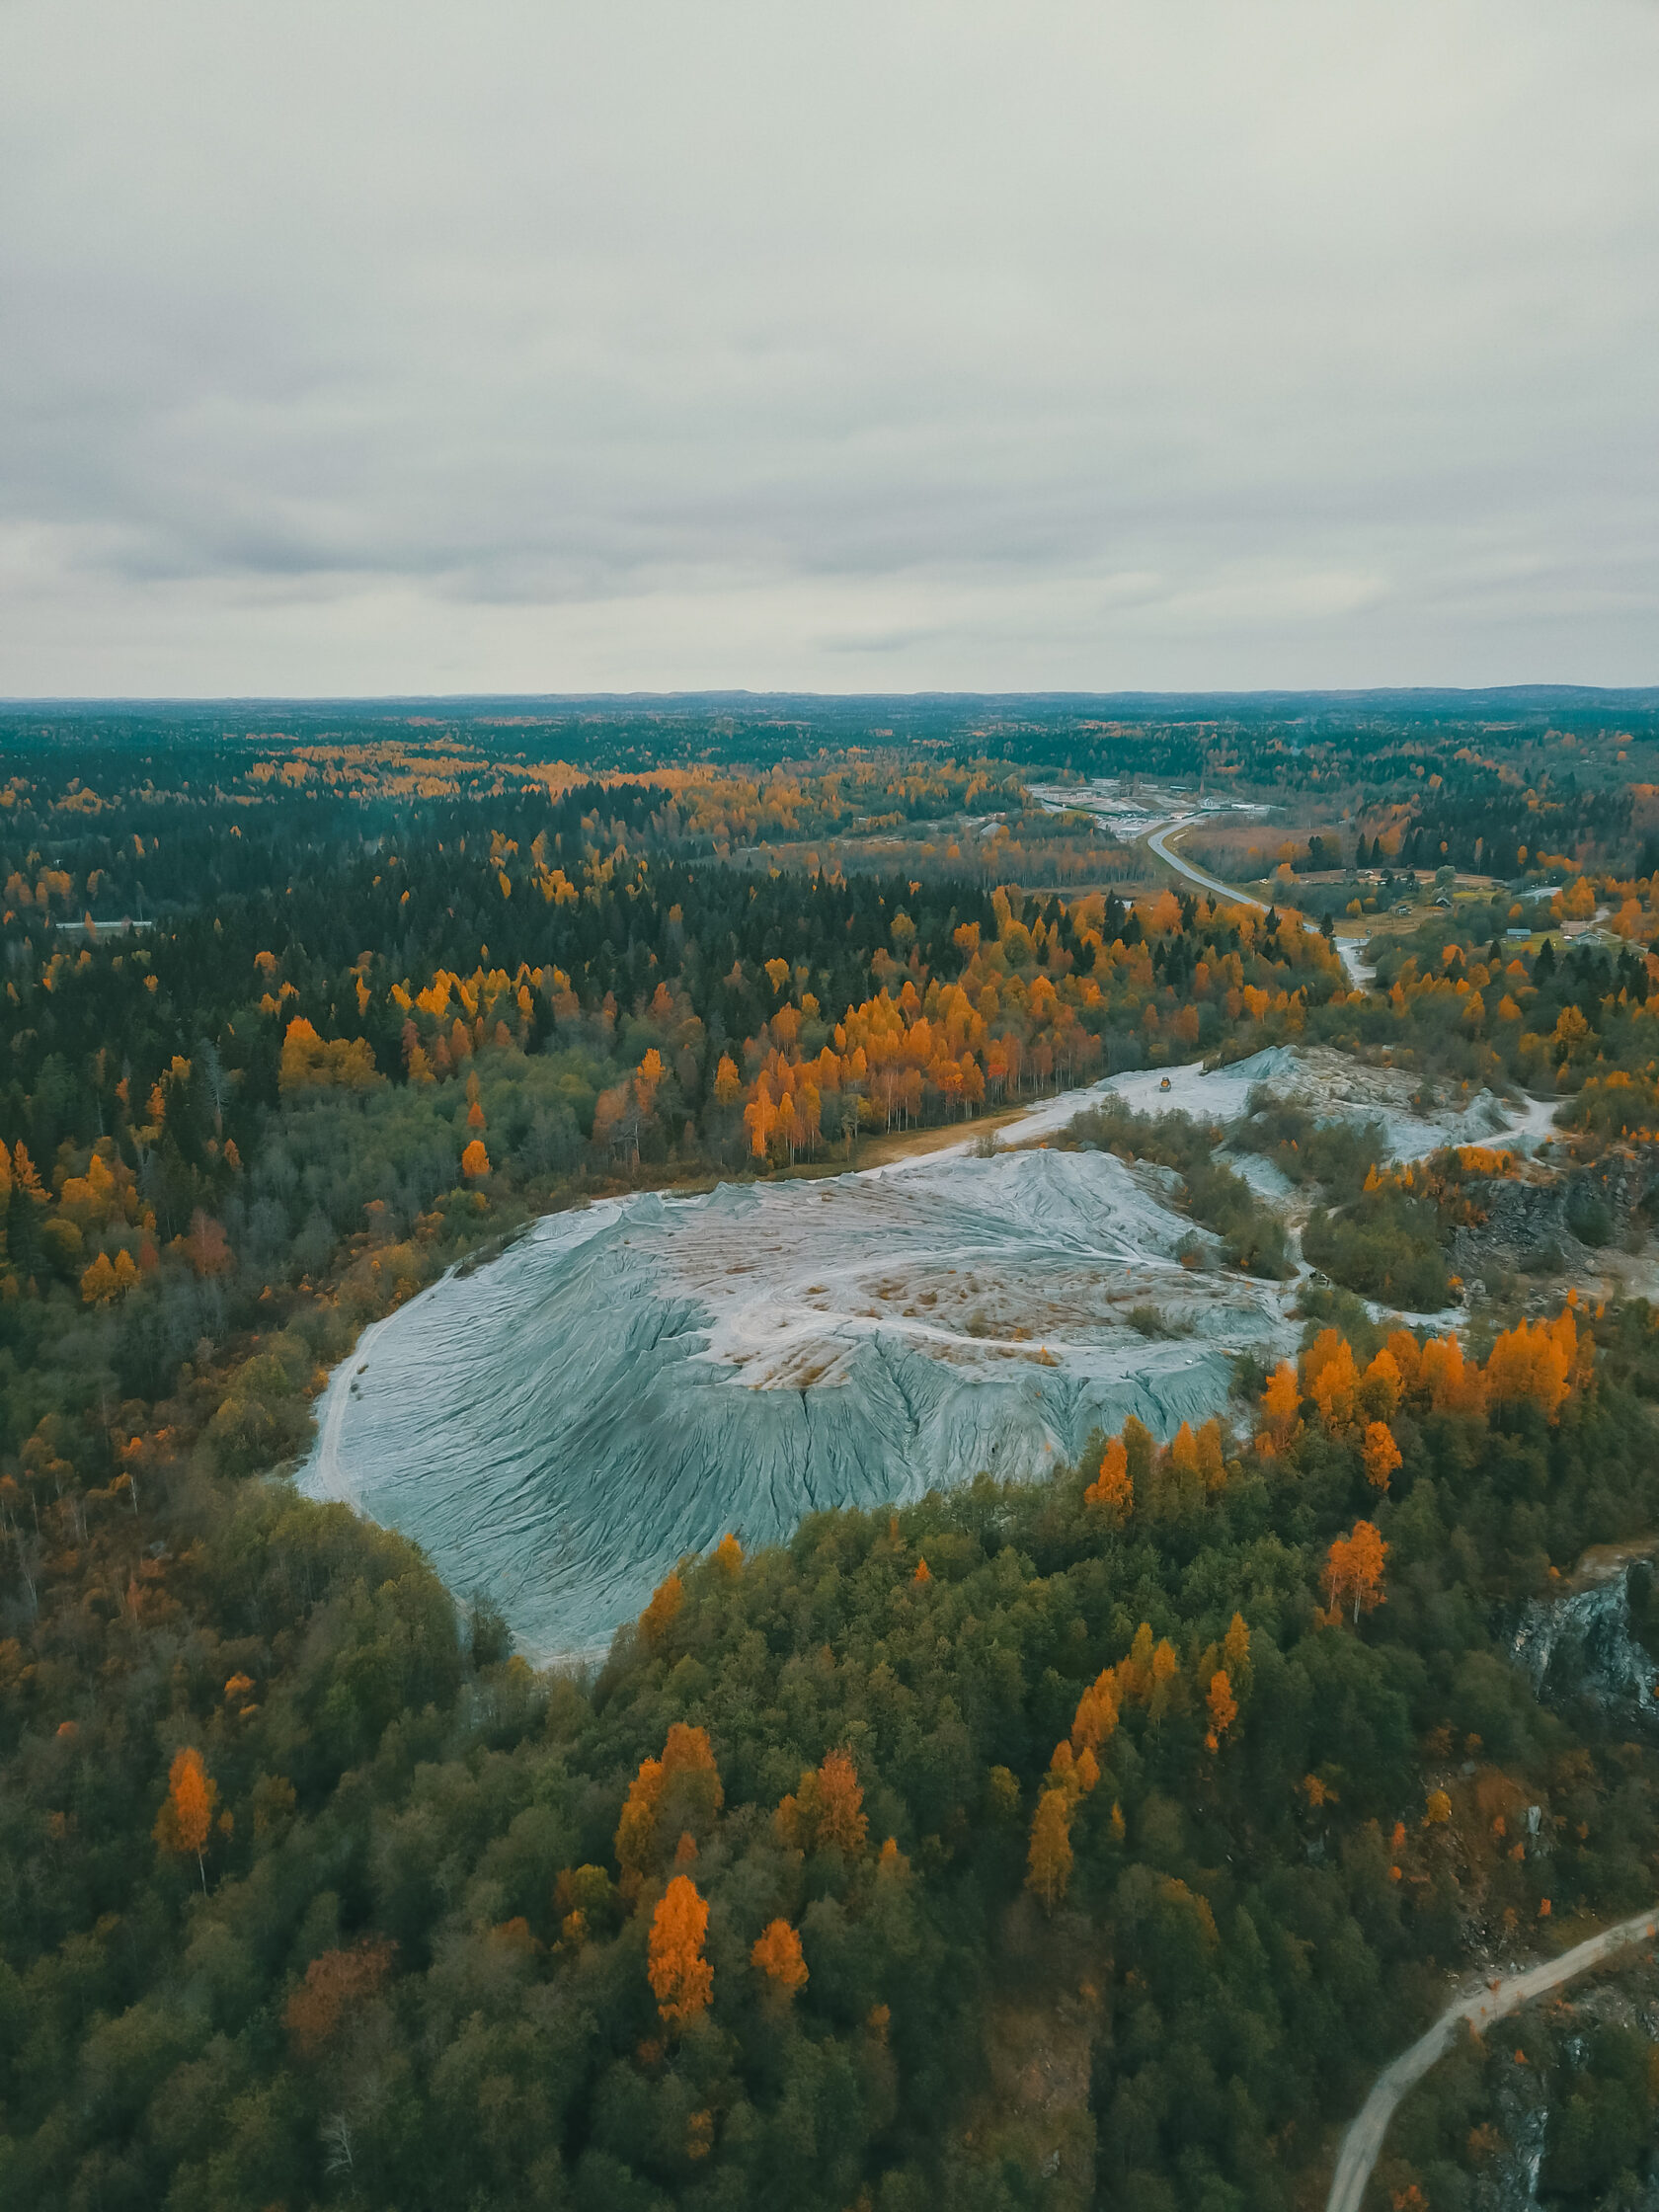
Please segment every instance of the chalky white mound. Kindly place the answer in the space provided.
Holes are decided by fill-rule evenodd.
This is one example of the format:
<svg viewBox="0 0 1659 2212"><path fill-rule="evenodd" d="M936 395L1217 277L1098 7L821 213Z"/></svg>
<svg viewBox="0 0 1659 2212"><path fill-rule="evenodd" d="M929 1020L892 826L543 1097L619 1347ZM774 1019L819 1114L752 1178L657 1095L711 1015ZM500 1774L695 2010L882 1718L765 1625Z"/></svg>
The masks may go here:
<svg viewBox="0 0 1659 2212"><path fill-rule="evenodd" d="M1555 1102L1535 1102L1516 1108L1484 1089L1469 1096L1441 1095L1437 1104L1424 1102L1422 1076L1401 1066L1361 1063L1327 1046L1277 1046L1206 1074L1199 1064L1121 1075L1095 1087L1095 1094L1114 1093L1140 1114L1182 1110L1201 1122L1224 1126L1245 1118L1253 1091L1300 1106L1320 1123L1381 1123L1385 1150L1395 1161L1412 1161L1448 1146L1507 1144L1526 1149L1550 1132ZM1066 1127L1076 1111L1074 1102L1055 1101L1034 1109L1021 1131L1042 1117L1044 1126Z"/></svg>
<svg viewBox="0 0 1659 2212"><path fill-rule="evenodd" d="M1136 1413L1160 1439L1223 1408L1235 1351L1282 1357L1297 1339L1280 1287L1179 1264L1182 1244L1216 1244L1168 1204L1175 1177L1102 1153L1027 1149L977 1159L968 1141L915 1163L820 1182L725 1186L696 1201L643 1195L542 1220L497 1262L448 1277L364 1335L322 1400L318 1445L300 1480L310 1495L340 1497L421 1541L451 1589L484 1589L501 1605L529 1655L593 1651L678 1559L734 1530L750 1546L785 1539L811 1510L908 1499L987 1472L1036 1474ZM1318 1049L1276 1048L1208 1075L1197 1066L1130 1074L1035 1107L1009 1135L1025 1143L1069 1126L1079 1109L1114 1091L1138 1111L1184 1110L1223 1136L1260 1083L1326 1119L1381 1119L1395 1157L1501 1136L1518 1118L1485 1094L1465 1105L1424 1110L1415 1076ZM1271 1199L1292 1195L1266 1161L1224 1152ZM1150 1338L1128 1319L1132 1307L1154 1307L1178 1334Z"/></svg>
<svg viewBox="0 0 1659 2212"><path fill-rule="evenodd" d="M1292 1343L1276 1287L1183 1267L1175 1255L1194 1227L1163 1201L1173 1178L1100 1153L1031 1150L986 1159L956 1156L817 1183L725 1187L692 1202L647 1195L542 1220L496 1263L447 1278L368 1332L329 1384L305 1489L342 1498L422 1542L452 1589L487 1588L531 1655L590 1650L638 1608L679 1555L735 1530L749 1545L783 1540L816 1508L908 1499L980 1473L1034 1474L1135 1412L1162 1437L1224 1402L1233 1351ZM1149 1340L1127 1317L1148 1304L1191 1334Z"/></svg>

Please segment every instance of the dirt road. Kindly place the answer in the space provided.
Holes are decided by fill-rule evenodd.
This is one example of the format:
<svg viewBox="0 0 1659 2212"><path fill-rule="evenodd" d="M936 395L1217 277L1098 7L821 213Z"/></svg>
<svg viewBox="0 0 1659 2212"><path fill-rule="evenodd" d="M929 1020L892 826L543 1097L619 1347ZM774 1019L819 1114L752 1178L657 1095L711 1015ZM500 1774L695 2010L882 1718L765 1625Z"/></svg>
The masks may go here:
<svg viewBox="0 0 1659 2212"><path fill-rule="evenodd" d="M1468 2022L1480 2031L1530 2002L1605 1961L1635 1942L1654 1940L1659 1926L1658 1906L1592 1936L1558 1957L1500 1980L1496 1989L1486 1985L1454 2001L1420 2039L1385 2068L1342 2140L1327 2203L1327 2212L1359 2212L1368 2179L1382 2149L1387 2127L1401 2099L1448 2049L1462 2023Z"/></svg>

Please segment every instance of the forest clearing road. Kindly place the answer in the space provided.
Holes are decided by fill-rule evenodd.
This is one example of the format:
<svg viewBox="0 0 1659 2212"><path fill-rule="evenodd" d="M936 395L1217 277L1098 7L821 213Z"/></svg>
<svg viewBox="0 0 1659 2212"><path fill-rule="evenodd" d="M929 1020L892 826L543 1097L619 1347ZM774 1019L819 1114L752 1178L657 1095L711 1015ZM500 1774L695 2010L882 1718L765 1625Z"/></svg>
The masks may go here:
<svg viewBox="0 0 1659 2212"><path fill-rule="evenodd" d="M1184 816L1147 834L1147 845L1156 856L1193 883L1235 904L1241 904L1265 912L1262 902L1237 891L1194 865L1169 847L1166 840L1189 827L1196 817Z"/></svg>
<svg viewBox="0 0 1659 2212"><path fill-rule="evenodd" d="M1198 817L1180 817L1147 835L1146 843L1152 852L1192 883L1231 902L1249 907L1261 913L1268 910L1259 900L1229 886L1201 869L1170 848L1166 840L1188 827ZM1333 941L1353 986L1368 989L1375 979L1375 970L1360 958L1358 947L1362 939L1338 934Z"/></svg>
<svg viewBox="0 0 1659 2212"><path fill-rule="evenodd" d="M1635 1941L1654 1939L1659 1927L1658 1906L1590 1937L1562 1955L1457 1999L1419 2039L1384 2069L1342 2140L1325 2212L1358 2212L1390 2119L1406 2092L1424 2076L1448 2048L1459 2025L1466 2020L1478 2029L1495 2022L1533 2000L1608 1959Z"/></svg>

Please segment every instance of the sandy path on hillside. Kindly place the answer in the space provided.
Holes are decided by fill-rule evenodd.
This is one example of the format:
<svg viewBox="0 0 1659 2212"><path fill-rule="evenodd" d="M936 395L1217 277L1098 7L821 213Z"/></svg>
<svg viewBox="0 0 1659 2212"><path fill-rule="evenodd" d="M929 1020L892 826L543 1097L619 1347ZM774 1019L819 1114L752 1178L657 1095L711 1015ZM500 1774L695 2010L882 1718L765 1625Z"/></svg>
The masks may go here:
<svg viewBox="0 0 1659 2212"><path fill-rule="evenodd" d="M1478 2032L1537 1998L1603 1963L1636 1942L1654 1940L1659 1924L1659 1907L1653 1907L1582 1942L1556 1958L1501 1979L1495 1988L1487 1984L1455 2000L1424 2034L1385 2068L1342 2140L1327 2201L1327 2212L1360 2212L1366 2185L1382 2146L1387 2127L1401 2099L1449 2048L1458 2028L1466 2021Z"/></svg>

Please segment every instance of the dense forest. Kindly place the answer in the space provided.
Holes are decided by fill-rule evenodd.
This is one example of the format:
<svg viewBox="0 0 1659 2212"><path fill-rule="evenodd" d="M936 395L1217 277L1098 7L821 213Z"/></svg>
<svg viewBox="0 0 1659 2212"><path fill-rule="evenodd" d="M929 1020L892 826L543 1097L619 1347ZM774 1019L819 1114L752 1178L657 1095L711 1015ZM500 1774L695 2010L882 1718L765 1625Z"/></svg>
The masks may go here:
<svg viewBox="0 0 1659 2212"><path fill-rule="evenodd" d="M1160 1444L1135 1423L1048 1481L807 1521L787 1550L685 1561L597 1670L532 1673L485 1597L445 1592L414 1547L284 1481L324 1376L361 1326L537 1211L639 1185L823 1171L920 1124L971 1121L1099 1074L1308 1043L1412 1072L1426 1099L1524 1089L1558 1101L1554 1152L1586 1246L1631 1222L1658 1123L1659 884L1647 873L1578 868L1566 893L1608 913L1597 940L1511 939L1513 887L1377 942L1366 988L1296 910L1111 885L1041 896L950 860L941 823L1024 801L1000 754L756 767L728 749L719 779L532 772L496 731L306 728L297 747L137 721L30 736L0 801L6 1041L0 1104L0 2198L72 2207L768 2204L1300 2208L1327 2170L1333 2130L1470 1952L1644 1903L1656 1891L1648 1742L1539 1702L1507 1655L1518 1608L1559 1593L1584 1548L1652 1532L1659 1331L1647 1306L1481 1309L1462 1339L1375 1323L1352 1292L1406 1309L1451 1294L1455 1241L1530 1167L1466 1146L1403 1169L1365 1132L1324 1130L1264 1094L1240 1138L1310 1198L1304 1352L1272 1375L1243 1368L1225 1417ZM1195 1125L1103 1110L1069 1136L1165 1166L1231 1267L1286 1276L1285 1232ZM1585 2205L1642 2160L1654 2088L1613 2036L1596 2064L1621 2134L1578 2120L1550 2151L1550 2190ZM1481 2183L1449 2103L1424 2119L1378 2186L1459 2211ZM905 834L883 869L840 866L830 836L896 818ZM741 859L784 830L826 845L815 868Z"/></svg>
<svg viewBox="0 0 1659 2212"><path fill-rule="evenodd" d="M83 1497L80 1556L34 1635L5 1647L7 1946L0 1982L8 2199L80 2203L879 2204L1087 2202L1092 2184L1133 2205L1288 2205L1374 2069L1416 2028L1467 1940L1637 1906L1653 1890L1652 1756L1583 1735L1539 1703L1503 1652L1504 1614L1579 1550L1651 1525L1656 1475L1641 1388L1655 1387L1654 1323L1644 1308L1581 1330L1570 1308L1555 1326L1520 1324L1475 1364L1455 1341L1321 1331L1300 1363L1264 1380L1246 1447L1183 1430L1162 1452L1134 1424L1074 1471L1032 1489L980 1485L897 1515L819 1517L784 1551L746 1558L734 1540L670 1578L595 1680L530 1674L484 1607L464 1621L409 1545L268 1483L230 1483L175 1462L131 1501ZM1594 2202L1598 2157L1560 2180Z"/></svg>
<svg viewBox="0 0 1659 2212"><path fill-rule="evenodd" d="M181 744L220 745L229 735L266 744L478 741L497 758L565 759L585 769L652 774L690 762L766 768L827 754L839 761L891 748L917 759L982 757L1045 771L1196 775L1211 761L1233 762L1258 783L1358 765L1378 755L1448 756L1483 744L1621 748L1659 743L1659 689L1601 690L1567 686L1513 686L1487 690L1220 694L921 694L846 696L737 693L633 699L604 696L485 700L118 702L0 707L0 745L39 753L92 745L102 764L113 749L148 748L170 760Z"/></svg>
<svg viewBox="0 0 1659 2212"><path fill-rule="evenodd" d="M98 1466L121 1401L166 1390L198 1348L283 1324L284 1296L355 1256L345 1295L354 1311L416 1288L469 1240L509 1227L528 1210L626 1181L844 1158L864 1134L964 1117L1102 1072L1215 1052L1241 1025L1260 1043L1293 1033L1345 991L1331 947L1298 922L1166 893L1135 907L1108 893L1066 903L960 881L754 871L659 855L665 793L629 785L429 802L401 827L370 802L276 799L264 811L181 802L167 829L129 829L166 811L147 789L94 837L77 807L47 859L40 813L18 803L3 816L9 1057L0 1090L6 1247L0 1353L18 1447L42 1421L78 1420L105 1442L85 1447ZM154 912L144 926L104 930L75 919L67 890L137 892L139 863ZM276 1433L295 1434L315 1359L295 1356L260 1387Z"/></svg>

